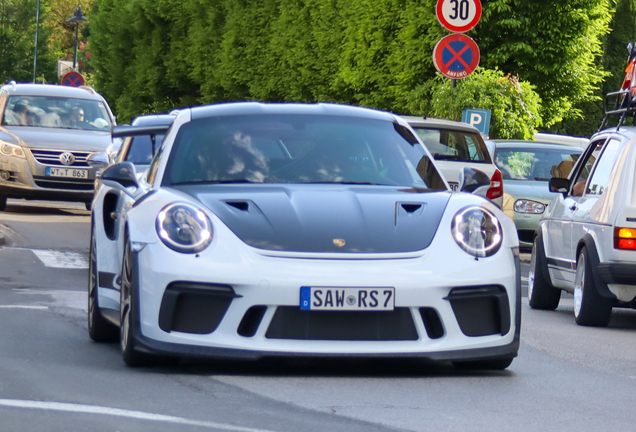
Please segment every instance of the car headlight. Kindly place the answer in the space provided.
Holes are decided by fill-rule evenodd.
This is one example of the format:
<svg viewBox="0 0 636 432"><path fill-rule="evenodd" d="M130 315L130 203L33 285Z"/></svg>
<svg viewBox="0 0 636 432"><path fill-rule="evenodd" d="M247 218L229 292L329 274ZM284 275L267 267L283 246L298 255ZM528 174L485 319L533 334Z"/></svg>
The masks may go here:
<svg viewBox="0 0 636 432"><path fill-rule="evenodd" d="M177 203L166 206L158 213L156 223L157 233L165 245L178 252L185 253L196 253L205 249L210 243L212 239L212 226L211 222L205 213L201 210L191 205L182 203Z"/></svg>
<svg viewBox="0 0 636 432"><path fill-rule="evenodd" d="M3 155L8 156L12 156L21 158L25 158L24 150L23 150L21 146L7 143L1 143L0 141L0 153Z"/></svg>
<svg viewBox="0 0 636 432"><path fill-rule="evenodd" d="M538 214L542 214L545 210L545 205L541 203L535 201L523 199L518 199L514 204L514 208L515 212L522 213Z"/></svg>
<svg viewBox="0 0 636 432"><path fill-rule="evenodd" d="M462 209L455 214L452 221L451 228L453 237L457 243L465 252L476 257L487 257L496 253L499 249L502 243L502 228L499 220L492 212L482 207L474 206L470 206Z"/></svg>

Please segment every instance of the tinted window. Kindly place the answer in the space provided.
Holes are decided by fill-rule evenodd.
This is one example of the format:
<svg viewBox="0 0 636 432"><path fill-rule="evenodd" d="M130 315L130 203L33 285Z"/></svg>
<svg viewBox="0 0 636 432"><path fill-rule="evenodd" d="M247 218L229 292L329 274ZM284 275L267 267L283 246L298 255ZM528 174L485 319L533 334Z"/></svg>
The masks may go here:
<svg viewBox="0 0 636 432"><path fill-rule="evenodd" d="M106 107L101 101L82 99L59 97L29 96L10 96L2 117L2 125L13 126L21 126L94 130L109 130L111 126L111 121Z"/></svg>
<svg viewBox="0 0 636 432"><path fill-rule="evenodd" d="M418 144L411 145L397 132L392 122L349 117L293 115L255 115L218 117L193 121L181 127L175 140L163 181L163 185L204 182L322 183L352 183L413 186L436 189L446 188L435 168L425 157L424 149Z"/></svg>
<svg viewBox="0 0 636 432"><path fill-rule="evenodd" d="M426 128L413 126L415 131L436 160L445 160L469 162L479 162L490 163L490 159L485 148L481 143L478 134L465 131L434 128Z"/></svg>
<svg viewBox="0 0 636 432"><path fill-rule="evenodd" d="M580 155L582 151L576 148L565 150L556 150L529 148L507 148L497 148L495 154L495 163L501 172L504 180L524 180L547 181L552 177L557 177L566 178Z"/></svg>

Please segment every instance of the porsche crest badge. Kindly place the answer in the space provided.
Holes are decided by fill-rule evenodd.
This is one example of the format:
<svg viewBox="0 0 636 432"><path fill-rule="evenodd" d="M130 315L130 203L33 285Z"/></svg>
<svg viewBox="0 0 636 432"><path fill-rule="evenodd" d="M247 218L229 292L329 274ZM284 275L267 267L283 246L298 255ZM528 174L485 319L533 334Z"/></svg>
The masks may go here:
<svg viewBox="0 0 636 432"><path fill-rule="evenodd" d="M346 243L344 239L333 239L333 243L338 247L343 247Z"/></svg>

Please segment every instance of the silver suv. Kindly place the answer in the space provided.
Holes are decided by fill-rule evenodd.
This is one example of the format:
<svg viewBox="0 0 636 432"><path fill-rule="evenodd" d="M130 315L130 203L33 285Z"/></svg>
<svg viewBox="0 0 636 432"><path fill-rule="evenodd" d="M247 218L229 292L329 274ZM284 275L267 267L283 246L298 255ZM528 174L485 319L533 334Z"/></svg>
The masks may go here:
<svg viewBox="0 0 636 432"><path fill-rule="evenodd" d="M104 152L112 142L111 127L114 123L114 117L105 99L89 87L78 88L58 85L18 84L12 82L0 88L0 210L5 210L7 198L77 201L84 202L88 209L93 196L96 171L85 162L90 154Z"/></svg>

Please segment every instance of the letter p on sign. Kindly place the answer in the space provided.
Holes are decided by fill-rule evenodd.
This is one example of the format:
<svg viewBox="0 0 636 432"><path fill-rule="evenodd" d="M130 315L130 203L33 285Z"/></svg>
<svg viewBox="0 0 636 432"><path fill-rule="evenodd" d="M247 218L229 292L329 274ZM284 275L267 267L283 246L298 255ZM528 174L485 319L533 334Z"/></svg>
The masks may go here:
<svg viewBox="0 0 636 432"><path fill-rule="evenodd" d="M482 123L483 119L481 114L479 113L471 113L470 116L470 120L469 124L473 125L478 125Z"/></svg>
<svg viewBox="0 0 636 432"><path fill-rule="evenodd" d="M462 113L462 122L467 123L477 128L481 134L488 136L490 123L491 111L489 110L481 109L465 108Z"/></svg>

